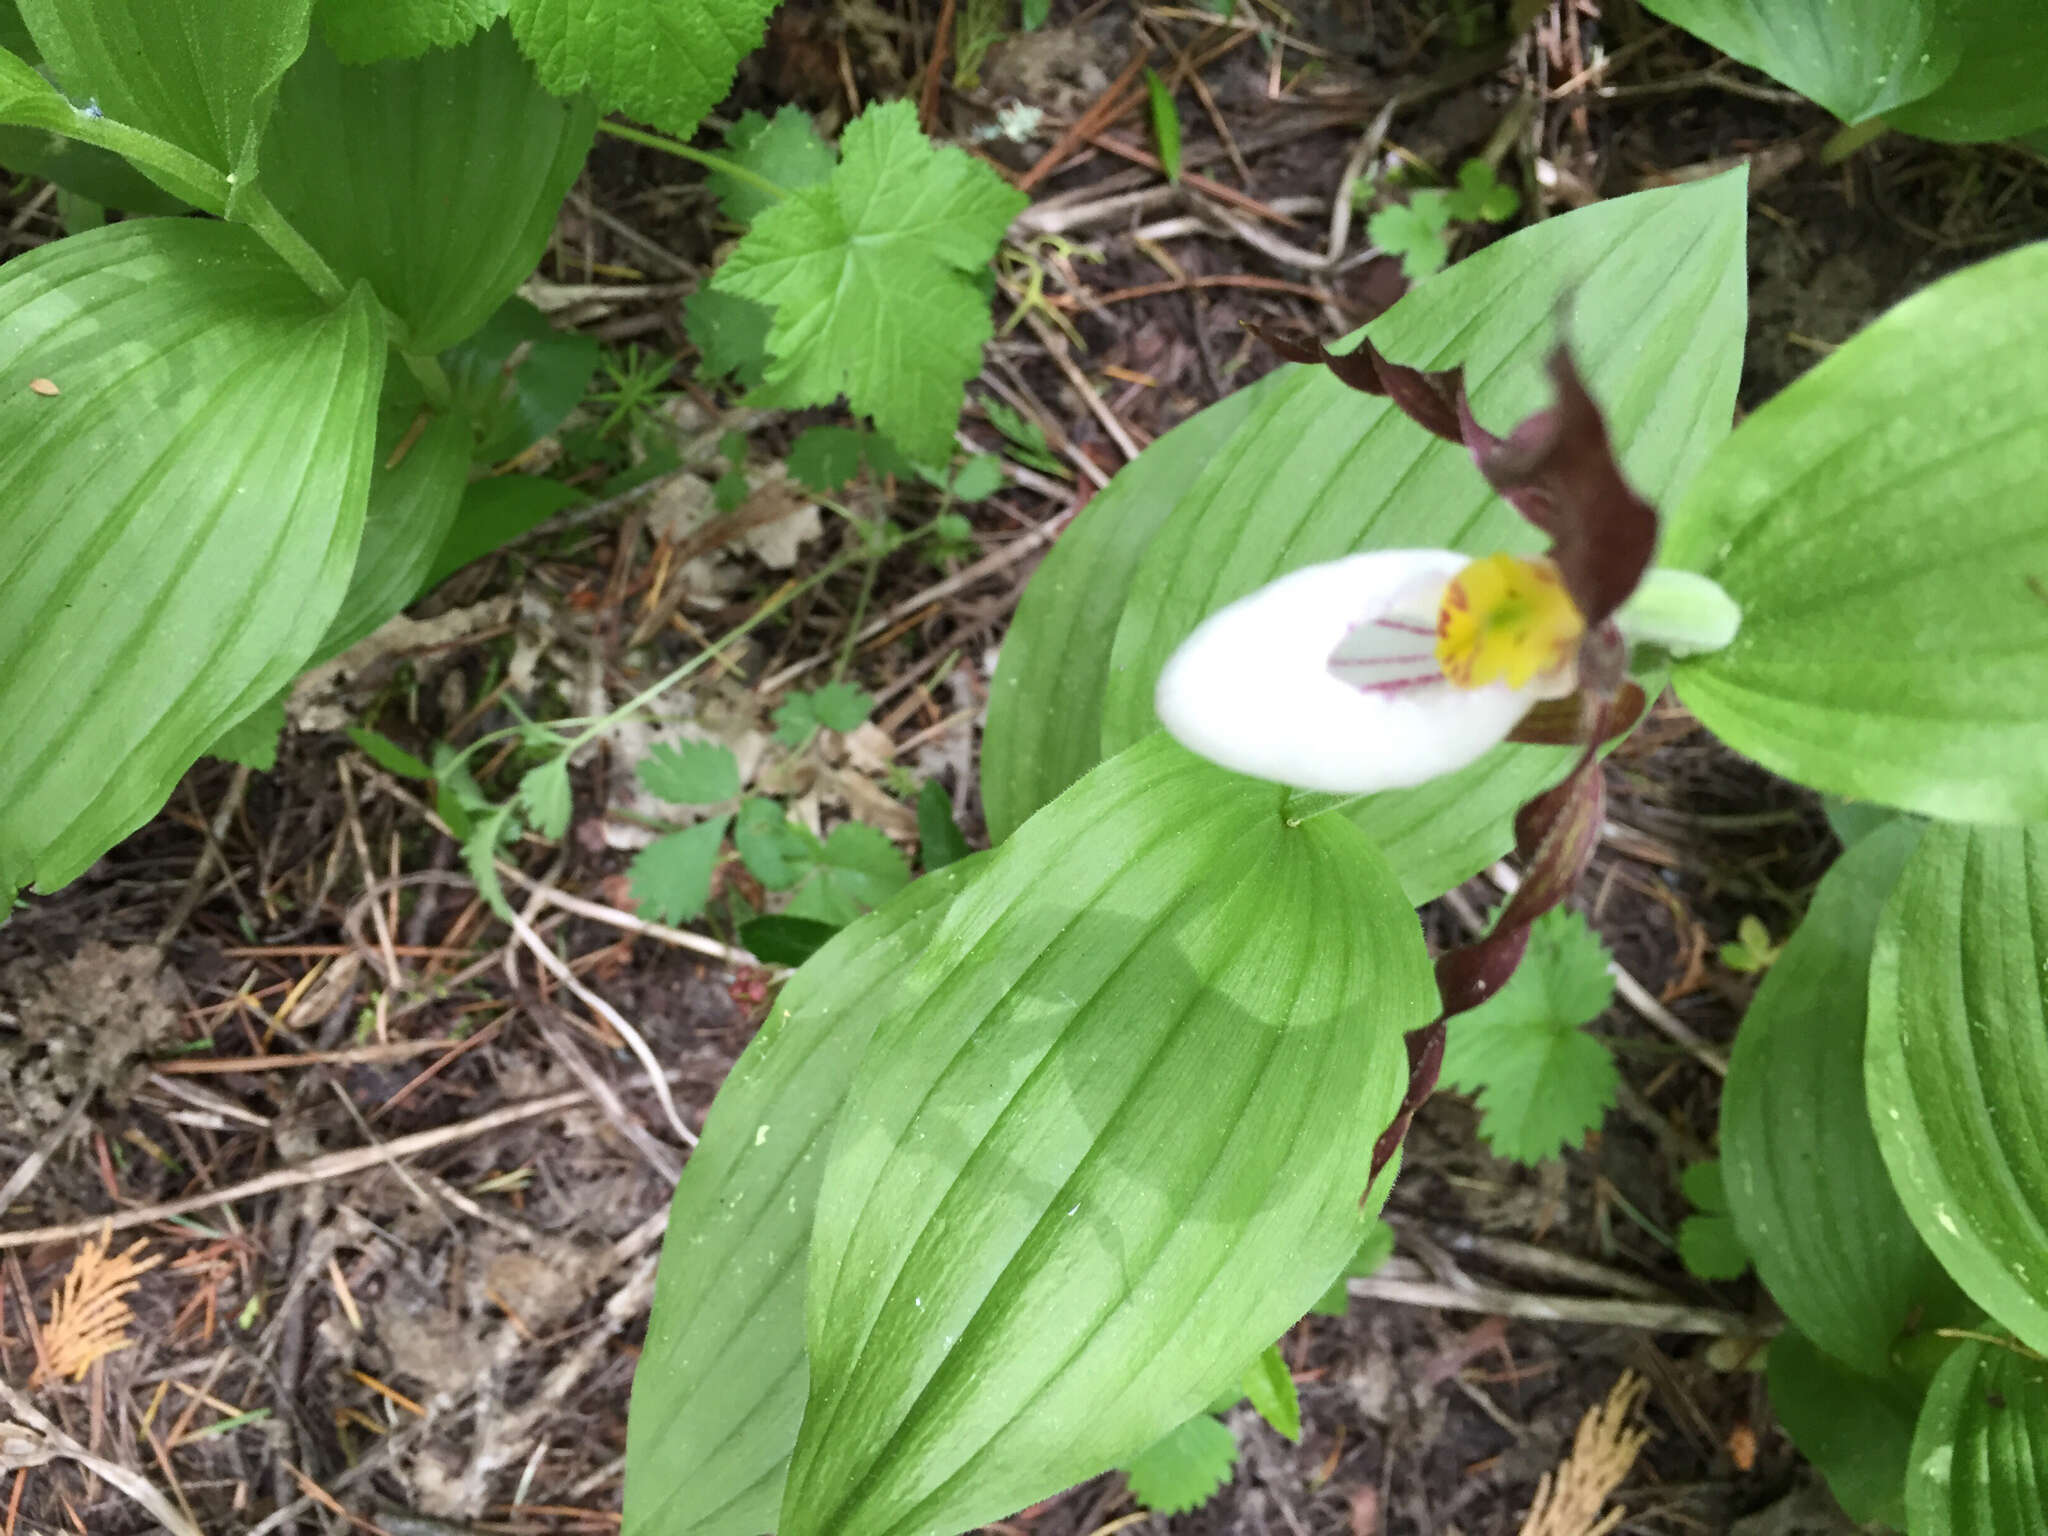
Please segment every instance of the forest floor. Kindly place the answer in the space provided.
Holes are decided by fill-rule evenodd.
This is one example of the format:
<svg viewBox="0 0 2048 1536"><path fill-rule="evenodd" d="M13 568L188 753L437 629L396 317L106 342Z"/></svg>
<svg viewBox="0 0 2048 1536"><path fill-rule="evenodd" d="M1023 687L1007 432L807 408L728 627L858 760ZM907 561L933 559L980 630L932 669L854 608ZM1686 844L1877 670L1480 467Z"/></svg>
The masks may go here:
<svg viewBox="0 0 2048 1536"><path fill-rule="evenodd" d="M596 517L559 522L447 584L305 720L267 774L203 760L160 815L64 892L31 900L0 932L0 1376L26 1383L51 1295L105 1217L145 1244L133 1345L34 1399L89 1455L0 1479L0 1534L156 1530L121 1478L142 1479L204 1532L597 1533L618 1529L627 1399L682 1143L634 1056L488 914L425 803L332 727L362 721L418 752L505 723L506 692L539 710L625 694L838 554L854 532L790 497L727 545L677 554L656 484ZM1302 12L1057 1L1045 29L995 41L971 90L938 71L936 131L1002 156L1035 197L1012 237L1039 262L1048 301L995 341L972 394L1039 420L1060 473L1027 472L969 510L975 538L939 565L908 553L822 581L701 676L672 712L710 723L803 819L863 819L909 847L916 786L937 778L978 845L978 729L1005 623L1042 552L1097 485L1152 438L1275 365L1243 323L1289 321L1332 335L1372 311L1385 279L1357 217L1333 247L1331 213L1358 181L1402 160L1445 176L1480 155L1523 197L1508 226L1462 233L1458 253L1538 216L1749 162L1751 313L1741 399L1752 410L1876 313L1945 271L2048 232L2048 181L2034 152L1881 138L1829 164L1827 115L1620 0L1563 0L1514 41L1492 36L1489 5L1357 0ZM1015 1516L1003 1532L1095 1536L1117 1529L1369 1536L1514 1536L1582 1419L1630 1369L1646 1381L1649 1440L1618 1491L1624 1533L1790 1536L1850 1529L1773 1423L1754 1360L1772 1316L1753 1280L1705 1286L1675 1256L1680 1170L1713 1152L1720 1075L1752 978L1719 957L1746 915L1782 939L1836 846L1813 798L1720 750L1669 697L1610 764L1610 823L1579 905L1633 983L1596 1025L1622 1064L1621 1103L1587 1144L1532 1170L1487 1155L1468 1102L1442 1094L1419 1117L1389 1210L1400 1250L1344 1318L1312 1316L1283 1342L1305 1409L1298 1445L1238 1409L1238 1476L1198 1512L1147 1517L1111 1475ZM642 734L578 761L576 823L558 846L529 838L510 855L544 891L527 912L583 984L639 1026L692 1130L765 1011L768 979L712 924L694 949L637 929L615 817ZM562 325L662 362L660 409L681 439L745 429L759 469L808 421L744 413L696 384L677 305L719 255L701 171L653 150L603 140L530 293ZM938 11L920 0L789 0L726 110L801 105L834 135L858 100L922 93ZM787 689L843 670L878 700L870 725L781 761L769 716ZM1174 187L1159 173L1130 59L1142 52L1178 83L1188 175ZM6 255L58 234L52 201L17 191ZM1483 876L1425 914L1439 938L1499 895ZM1043 113L1027 143L973 136L1019 105ZM627 642L679 581L663 650ZM984 450L1002 442L976 406L963 428Z"/></svg>

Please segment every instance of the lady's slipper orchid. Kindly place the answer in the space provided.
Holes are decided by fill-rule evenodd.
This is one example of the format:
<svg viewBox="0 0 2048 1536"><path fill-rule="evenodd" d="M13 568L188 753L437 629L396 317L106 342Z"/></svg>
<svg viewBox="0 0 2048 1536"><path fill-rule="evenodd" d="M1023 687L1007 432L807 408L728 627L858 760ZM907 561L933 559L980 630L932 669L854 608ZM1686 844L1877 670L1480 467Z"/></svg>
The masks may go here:
<svg viewBox="0 0 2048 1536"><path fill-rule="evenodd" d="M1468 445L1487 480L1553 541L1547 554L1468 556L1442 550L1378 550L1292 572L1209 617L1173 654L1159 678L1154 704L1161 721L1184 745L1230 769L1309 790L1355 794L1412 786L1461 768L1512 735L1540 704L1577 697L1581 708L1566 710L1566 741L1631 722L1636 709L1608 709L1626 691L1626 643L1649 640L1681 654L1728 644L1740 615L1715 584L1689 573L1645 573L1655 541L1655 513L1623 481L1598 412L1562 350L1551 360L1558 401L1500 440L1474 422L1454 375L1430 375L1388 364L1365 346L1365 358L1286 350L1299 360L1321 358L1357 387L1387 395L1422 426ZM1547 724L1528 739L1560 739Z"/></svg>

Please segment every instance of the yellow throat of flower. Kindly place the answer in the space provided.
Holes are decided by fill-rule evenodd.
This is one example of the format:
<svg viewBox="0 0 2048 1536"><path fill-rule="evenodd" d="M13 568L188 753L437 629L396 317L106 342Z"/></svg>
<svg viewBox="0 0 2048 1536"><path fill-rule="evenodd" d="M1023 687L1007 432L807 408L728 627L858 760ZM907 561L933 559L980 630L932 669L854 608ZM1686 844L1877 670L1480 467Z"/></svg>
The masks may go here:
<svg viewBox="0 0 2048 1536"><path fill-rule="evenodd" d="M1457 687L1476 688L1500 681L1517 690L1528 686L1532 680L1570 664L1584 631L1584 622L1551 561L1498 553L1471 562L1446 584L1438 614L1434 654L1448 680Z"/></svg>

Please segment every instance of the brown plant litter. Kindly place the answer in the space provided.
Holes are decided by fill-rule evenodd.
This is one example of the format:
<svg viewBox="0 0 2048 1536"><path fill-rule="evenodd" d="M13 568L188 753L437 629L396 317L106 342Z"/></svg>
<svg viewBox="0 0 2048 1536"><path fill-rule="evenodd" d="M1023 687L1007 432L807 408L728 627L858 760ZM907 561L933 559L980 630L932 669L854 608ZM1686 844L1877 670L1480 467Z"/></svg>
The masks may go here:
<svg viewBox="0 0 2048 1536"><path fill-rule="evenodd" d="M1535 1500L1520 1529L1519 1536L1607 1536L1621 1521L1624 1513L1619 1507L1601 1514L1602 1505L1628 1474L1650 1437L1649 1430L1631 1427L1629 1421L1643 1404L1648 1390L1646 1382L1632 1371L1623 1371L1603 1403L1589 1409L1579 1424L1572 1449L1552 1474L1546 1474L1539 1483Z"/></svg>
<svg viewBox="0 0 2048 1536"><path fill-rule="evenodd" d="M140 1276L163 1262L161 1254L142 1257L148 1242L139 1239L120 1254L110 1256L111 1227L86 1242L49 1303L49 1323L33 1331L38 1361L29 1383L31 1391L66 1377L80 1382L94 1362L133 1345L128 1331L135 1318L125 1298L136 1289Z"/></svg>

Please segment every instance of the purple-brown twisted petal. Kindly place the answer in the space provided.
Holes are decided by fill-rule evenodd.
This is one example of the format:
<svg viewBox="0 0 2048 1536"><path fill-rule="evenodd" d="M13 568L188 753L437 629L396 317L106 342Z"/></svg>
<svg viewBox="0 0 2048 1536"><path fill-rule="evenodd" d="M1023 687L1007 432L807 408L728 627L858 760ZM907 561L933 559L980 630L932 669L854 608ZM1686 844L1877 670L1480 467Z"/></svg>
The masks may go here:
<svg viewBox="0 0 2048 1536"><path fill-rule="evenodd" d="M1554 543L1549 553L1590 631L1605 623L1636 589L1654 554L1658 531L1656 511L1628 486L1616 461L1600 410L1586 391L1567 350L1561 346L1552 353L1547 367L1556 391L1556 403L1521 422L1507 438L1496 437L1476 422L1461 392L1458 398L1459 421L1476 463L1489 483Z"/></svg>
<svg viewBox="0 0 2048 1536"><path fill-rule="evenodd" d="M1361 340L1357 348L1346 354L1333 354L1316 338L1305 333L1286 333L1253 323L1248 328L1286 361L1327 366L1343 383L1362 392L1387 399L1425 429L1451 443L1464 445L1456 401L1462 396L1458 370L1433 373L1389 362L1368 340Z"/></svg>

